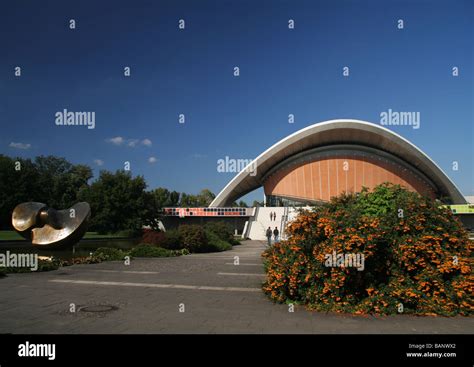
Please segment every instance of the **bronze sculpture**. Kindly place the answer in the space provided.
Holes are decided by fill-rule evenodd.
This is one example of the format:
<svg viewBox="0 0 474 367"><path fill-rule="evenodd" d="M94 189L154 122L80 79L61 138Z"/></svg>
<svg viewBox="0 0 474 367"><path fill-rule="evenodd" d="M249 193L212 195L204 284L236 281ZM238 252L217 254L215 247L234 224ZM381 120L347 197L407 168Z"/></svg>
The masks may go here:
<svg viewBox="0 0 474 367"><path fill-rule="evenodd" d="M16 231L21 235L32 242L37 248L51 249L71 247L81 239L86 231L91 212L89 204L85 202L80 202L68 209L62 210L56 210L47 206L46 204L37 202L26 202L16 206L12 214L12 224Z"/></svg>

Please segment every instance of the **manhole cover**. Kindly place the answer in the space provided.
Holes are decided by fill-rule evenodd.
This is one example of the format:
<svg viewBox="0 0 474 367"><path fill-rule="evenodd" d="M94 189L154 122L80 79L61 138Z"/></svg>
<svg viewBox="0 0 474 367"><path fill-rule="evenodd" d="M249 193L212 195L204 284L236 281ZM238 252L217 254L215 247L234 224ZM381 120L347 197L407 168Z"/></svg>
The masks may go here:
<svg viewBox="0 0 474 367"><path fill-rule="evenodd" d="M100 313L113 311L118 309L118 307L117 306L107 305L93 305L89 306L84 306L79 309L79 311L86 312L91 312Z"/></svg>

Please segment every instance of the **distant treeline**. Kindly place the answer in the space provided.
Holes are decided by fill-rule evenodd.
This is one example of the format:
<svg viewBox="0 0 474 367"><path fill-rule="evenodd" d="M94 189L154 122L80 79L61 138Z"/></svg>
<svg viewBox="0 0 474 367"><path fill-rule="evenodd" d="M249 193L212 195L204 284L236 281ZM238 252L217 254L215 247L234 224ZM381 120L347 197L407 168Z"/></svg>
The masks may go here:
<svg viewBox="0 0 474 367"><path fill-rule="evenodd" d="M39 156L34 159L12 158L0 154L0 229L11 229L11 214L15 206L22 202L31 201L42 202L56 209L66 209L80 201L87 201L91 206L92 214L90 230L102 233L112 233L120 231L127 231L132 234L140 231L143 225L149 225L153 228L157 228L158 214L163 207L195 207L208 206L216 196L209 190L204 188L198 195L181 193L163 188L156 188L152 190L147 190L147 184L143 176L132 177L130 171L118 170L114 173L106 170L101 171L99 177L94 180L91 167L81 164L73 164L61 157L49 156ZM240 201L236 206L247 206L244 202Z"/></svg>

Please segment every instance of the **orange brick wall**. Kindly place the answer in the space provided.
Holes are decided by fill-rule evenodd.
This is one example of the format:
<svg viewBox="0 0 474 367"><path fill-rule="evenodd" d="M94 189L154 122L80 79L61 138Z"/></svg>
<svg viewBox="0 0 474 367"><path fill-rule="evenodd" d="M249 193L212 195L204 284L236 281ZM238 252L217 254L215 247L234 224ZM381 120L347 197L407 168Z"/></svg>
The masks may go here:
<svg viewBox="0 0 474 367"><path fill-rule="evenodd" d="M266 179L264 189L266 195L274 195L326 201L343 192L360 192L363 186L371 188L384 182L389 182L401 185L412 191L435 197L435 193L429 185L411 172L394 163L376 158L347 156L347 157L324 158L308 163L281 170ZM347 162L347 170L344 170L344 162Z"/></svg>

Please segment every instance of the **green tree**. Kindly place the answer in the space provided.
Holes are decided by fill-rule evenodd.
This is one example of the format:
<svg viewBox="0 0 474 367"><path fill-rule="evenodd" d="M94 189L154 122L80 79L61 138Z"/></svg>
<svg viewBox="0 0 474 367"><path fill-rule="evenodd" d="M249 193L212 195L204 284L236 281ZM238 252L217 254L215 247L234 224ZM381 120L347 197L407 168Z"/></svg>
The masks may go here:
<svg viewBox="0 0 474 367"><path fill-rule="evenodd" d="M179 206L182 207L196 207L197 205L197 201L195 196L193 195L188 194L184 193L181 193L180 202Z"/></svg>
<svg viewBox="0 0 474 367"><path fill-rule="evenodd" d="M180 207L205 207L209 206L212 201L214 200L215 196L209 189L203 189L197 195L182 193L179 204Z"/></svg>
<svg viewBox="0 0 474 367"><path fill-rule="evenodd" d="M198 206L201 207L205 207L209 206L214 199L215 198L215 194L213 193L208 189L204 189L200 191L196 198Z"/></svg>
<svg viewBox="0 0 474 367"><path fill-rule="evenodd" d="M143 193L144 197L143 204L144 202L144 206L142 214L142 225L149 226L152 230L157 231L161 230L160 226L160 222L162 218L163 213L162 211L163 207L163 203L167 203L161 199L164 199L157 196L155 190L151 191L147 191Z"/></svg>
<svg viewBox="0 0 474 367"><path fill-rule="evenodd" d="M165 188L159 187L149 192L153 195L155 202L155 203L159 208L168 207L175 207L179 205L180 199L180 195L178 192L174 191L170 191Z"/></svg>
<svg viewBox="0 0 474 367"><path fill-rule="evenodd" d="M74 165L63 158L50 156L46 157L42 156L38 157L33 161L29 159L15 158L0 155L0 227L6 229L11 227L11 214L16 205L28 201L35 201L42 202L56 209L63 209L68 208L78 201L78 192L87 185L88 181L92 176L92 170L86 165Z"/></svg>
<svg viewBox="0 0 474 367"><path fill-rule="evenodd" d="M180 198L180 194L178 192L174 191L170 192L170 205L171 207L175 207L179 206Z"/></svg>
<svg viewBox="0 0 474 367"><path fill-rule="evenodd" d="M3 229L11 229L11 214L16 205L22 202L29 201L40 201L41 197L37 191L38 174L34 165L30 159L23 159L19 158L13 159L6 156L0 155L0 227Z"/></svg>
<svg viewBox="0 0 474 367"><path fill-rule="evenodd" d="M155 189L150 192L152 195L155 202L157 206L161 208L171 206L171 194L168 189L159 187Z"/></svg>
<svg viewBox="0 0 474 367"><path fill-rule="evenodd" d="M88 202L91 206L92 215L90 228L102 233L115 232L123 230L127 230L135 232L139 232L147 220L150 210L146 202L151 196L145 192L146 186L146 182L142 176L138 176L133 178L129 172L118 170L114 173L105 170L100 172L99 178L88 187L81 191L81 199Z"/></svg>
<svg viewBox="0 0 474 367"><path fill-rule="evenodd" d="M157 231L160 230L159 223L162 217L162 209L165 207L172 207L176 206L179 202L179 195L176 191L170 192L168 189L159 187L151 191L145 193L145 209L144 224L150 226L152 229Z"/></svg>

